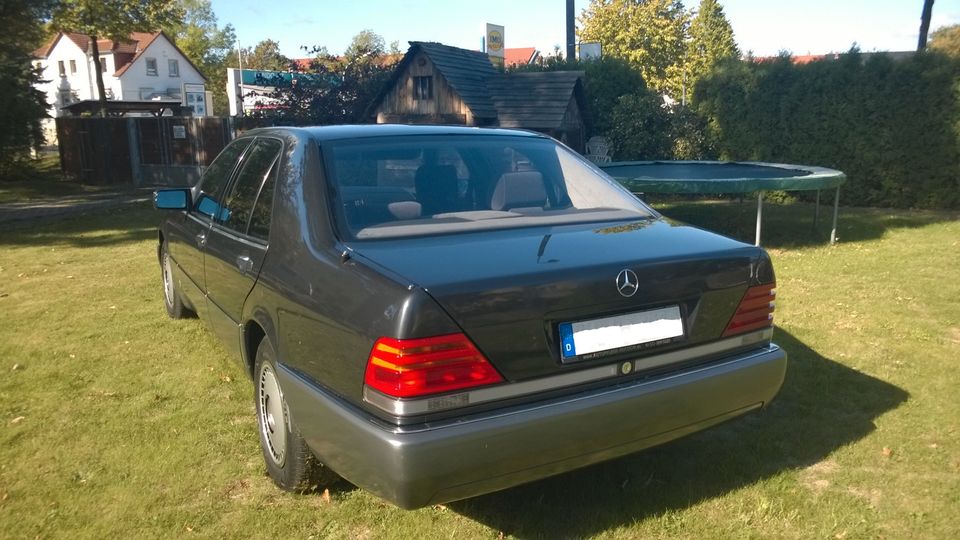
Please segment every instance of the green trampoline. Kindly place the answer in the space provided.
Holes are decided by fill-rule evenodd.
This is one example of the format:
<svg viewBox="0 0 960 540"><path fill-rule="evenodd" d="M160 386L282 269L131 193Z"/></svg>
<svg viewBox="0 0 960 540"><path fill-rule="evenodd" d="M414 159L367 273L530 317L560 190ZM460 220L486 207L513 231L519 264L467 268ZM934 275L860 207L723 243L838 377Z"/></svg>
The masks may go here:
<svg viewBox="0 0 960 540"><path fill-rule="evenodd" d="M756 245L760 245L763 200L763 191L817 191L814 222L818 222L820 207L820 190L835 189L831 243L836 242L836 234L840 187L847 179L841 171L820 167L756 162L684 161L633 161L597 164L601 169L633 192L644 193L724 194L757 193Z"/></svg>

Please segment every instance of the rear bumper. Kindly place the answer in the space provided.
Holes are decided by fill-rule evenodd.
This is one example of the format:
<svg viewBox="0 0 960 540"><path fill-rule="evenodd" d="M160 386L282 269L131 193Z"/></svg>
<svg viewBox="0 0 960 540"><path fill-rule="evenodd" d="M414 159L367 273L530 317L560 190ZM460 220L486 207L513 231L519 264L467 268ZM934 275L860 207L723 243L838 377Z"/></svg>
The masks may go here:
<svg viewBox="0 0 960 540"><path fill-rule="evenodd" d="M773 344L705 366L649 380L640 380L459 420L412 428L385 427L364 412L347 405L281 366L278 373L295 423L318 458L351 482L407 509L471 497L528 482L641 450L686 435L762 407L775 396L783 381L786 367L786 352Z"/></svg>

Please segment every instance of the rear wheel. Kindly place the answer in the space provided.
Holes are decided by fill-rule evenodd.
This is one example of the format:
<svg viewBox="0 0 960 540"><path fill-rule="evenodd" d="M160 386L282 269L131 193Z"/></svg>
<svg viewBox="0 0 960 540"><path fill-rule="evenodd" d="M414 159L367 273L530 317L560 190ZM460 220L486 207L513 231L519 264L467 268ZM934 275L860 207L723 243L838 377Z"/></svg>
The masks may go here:
<svg viewBox="0 0 960 540"><path fill-rule="evenodd" d="M271 345L264 338L257 349L254 382L254 391L260 442L269 476L278 486L287 491L302 492L332 483L338 476L320 463L306 444L290 417L288 406L283 396L276 370L276 357Z"/></svg>
<svg viewBox="0 0 960 540"><path fill-rule="evenodd" d="M164 302L166 310L169 316L174 319L180 319L185 317L189 314L189 310L185 306L178 290L173 276L171 259L169 255L167 243L163 242L161 249L160 260L163 286Z"/></svg>

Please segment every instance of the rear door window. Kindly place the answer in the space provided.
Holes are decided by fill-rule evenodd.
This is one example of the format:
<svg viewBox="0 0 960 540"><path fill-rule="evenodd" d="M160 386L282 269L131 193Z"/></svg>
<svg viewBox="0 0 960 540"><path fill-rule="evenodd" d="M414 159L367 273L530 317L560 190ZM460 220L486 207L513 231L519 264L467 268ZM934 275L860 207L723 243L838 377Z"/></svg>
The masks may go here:
<svg viewBox="0 0 960 540"><path fill-rule="evenodd" d="M224 208L223 201L224 191L245 150L253 139L239 139L229 144L206 170L202 176L194 207L197 213L208 218L215 218L222 214Z"/></svg>
<svg viewBox="0 0 960 540"><path fill-rule="evenodd" d="M272 191L272 183L266 181L274 176L274 166L278 159L283 146L280 140L266 138L258 138L252 147L246 152L238 174L219 218L219 224L241 234L247 234L253 215L257 216L255 220L258 232L262 233L264 229L264 216L260 213L255 214L254 208L259 205L258 200L266 183L270 183L268 191ZM272 196L269 202L265 201L267 230L269 221L269 208L266 204L272 204Z"/></svg>
<svg viewBox="0 0 960 540"><path fill-rule="evenodd" d="M273 196L279 172L280 161L279 159L274 162L273 167L268 174L258 197L249 221L248 231L248 235L266 242L269 236L270 222L272 214Z"/></svg>

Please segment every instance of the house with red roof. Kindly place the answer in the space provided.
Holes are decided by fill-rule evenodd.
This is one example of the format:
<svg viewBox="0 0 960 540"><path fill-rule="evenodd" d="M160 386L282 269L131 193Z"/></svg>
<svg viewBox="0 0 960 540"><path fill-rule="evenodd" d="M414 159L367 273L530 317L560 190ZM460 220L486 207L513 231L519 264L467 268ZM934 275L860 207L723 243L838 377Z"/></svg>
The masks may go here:
<svg viewBox="0 0 960 540"><path fill-rule="evenodd" d="M199 70L163 32L133 32L126 40L97 39L106 96L108 100L129 101L157 101L190 106L195 116L212 115L212 106L205 91L206 80ZM42 47L34 51L35 64L42 69L43 83L38 87L46 94L51 116L61 116L63 107L79 101L99 99L92 55L91 37L85 34L60 32Z"/></svg>
<svg viewBox="0 0 960 540"><path fill-rule="evenodd" d="M534 47L524 47L520 48L504 48L504 66L509 67L537 63L541 57L540 52Z"/></svg>

